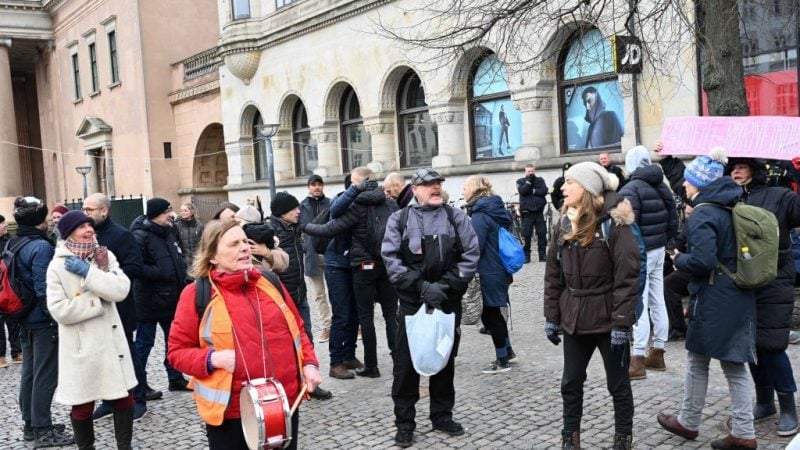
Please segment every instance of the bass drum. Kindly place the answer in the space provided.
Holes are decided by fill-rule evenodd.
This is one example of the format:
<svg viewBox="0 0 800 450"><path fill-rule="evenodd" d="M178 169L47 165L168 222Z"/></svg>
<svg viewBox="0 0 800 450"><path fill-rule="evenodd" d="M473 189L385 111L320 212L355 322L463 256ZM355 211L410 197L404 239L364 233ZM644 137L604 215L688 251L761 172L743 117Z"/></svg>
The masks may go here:
<svg viewBox="0 0 800 450"><path fill-rule="evenodd" d="M245 440L250 450L279 449L287 447L290 443L292 434L290 409L287 396L281 383L273 378L266 379L262 378L253 380L244 383L240 395L240 406L241 422Z"/></svg>

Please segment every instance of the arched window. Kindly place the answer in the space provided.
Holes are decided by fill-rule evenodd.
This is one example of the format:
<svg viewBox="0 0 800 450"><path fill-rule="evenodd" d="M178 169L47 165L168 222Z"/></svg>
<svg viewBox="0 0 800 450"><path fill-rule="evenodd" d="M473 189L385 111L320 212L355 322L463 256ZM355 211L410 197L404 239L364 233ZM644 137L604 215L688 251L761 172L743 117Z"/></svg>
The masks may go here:
<svg viewBox="0 0 800 450"><path fill-rule="evenodd" d="M470 75L469 86L470 121L473 155L474 160L513 157L516 150L520 147L522 142L521 129L521 115L513 106L503 65L494 54L489 54L476 62Z"/></svg>
<svg viewBox="0 0 800 450"><path fill-rule="evenodd" d="M624 134L623 120L624 116L623 101L614 67L611 44L598 29L581 29L576 32L560 58L559 88L562 147L567 152L601 150L620 148L621 139Z"/></svg>
<svg viewBox="0 0 800 450"><path fill-rule="evenodd" d="M416 73L411 70L402 78L398 94L398 121L400 141L400 167L410 167L430 165L433 157L438 155L438 131L436 125L430 118L422 84Z"/></svg>
<svg viewBox="0 0 800 450"><path fill-rule="evenodd" d="M361 114L359 102L354 90L349 85L343 94L340 109L340 118L343 154L344 170L349 171L356 167L364 166L371 161L371 139L370 134L366 131Z"/></svg>
<svg viewBox="0 0 800 450"><path fill-rule="evenodd" d="M264 180L268 178L268 170L266 152L266 143L264 139L260 139L256 126L263 124L263 119L259 111L257 111L253 119L252 127L253 145L253 149L255 172L255 176L256 180Z"/></svg>
<svg viewBox="0 0 800 450"><path fill-rule="evenodd" d="M306 110L302 102L299 99L294 107L292 125L295 154L296 174L299 177L313 174L314 169L318 168L318 154L316 142L312 141L311 136L311 130L309 126Z"/></svg>

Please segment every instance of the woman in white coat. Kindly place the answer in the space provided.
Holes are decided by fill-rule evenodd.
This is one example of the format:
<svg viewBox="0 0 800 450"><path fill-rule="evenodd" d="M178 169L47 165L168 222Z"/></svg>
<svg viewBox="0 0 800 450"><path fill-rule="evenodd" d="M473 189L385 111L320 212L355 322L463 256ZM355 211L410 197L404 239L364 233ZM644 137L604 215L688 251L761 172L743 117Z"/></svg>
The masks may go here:
<svg viewBox="0 0 800 450"><path fill-rule="evenodd" d="M47 303L49 311L59 325L59 370L56 402L72 406L71 420L78 449L94 449L94 433L92 415L95 400L110 400L114 409L114 423L117 449L131 449L134 402L131 390L137 383L129 349L115 303L125 299L130 288L130 281L122 271L114 255L96 242L92 219L79 211L70 211L61 218L57 227L63 240L59 243L47 273Z"/></svg>

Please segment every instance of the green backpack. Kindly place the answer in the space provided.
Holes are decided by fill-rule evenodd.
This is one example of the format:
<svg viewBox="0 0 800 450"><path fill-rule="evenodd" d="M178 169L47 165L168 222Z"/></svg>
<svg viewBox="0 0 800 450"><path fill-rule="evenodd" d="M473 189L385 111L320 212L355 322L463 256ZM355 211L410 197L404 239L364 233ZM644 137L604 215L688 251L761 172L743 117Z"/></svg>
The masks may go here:
<svg viewBox="0 0 800 450"><path fill-rule="evenodd" d="M739 202L733 208L707 203L702 203L696 206L711 205L731 210L734 231L737 244L737 264L735 273L731 273L729 269L718 261L718 265L725 274L732 278L737 286L744 289L753 289L767 285L777 277L779 241L779 227L775 215L765 209Z"/></svg>

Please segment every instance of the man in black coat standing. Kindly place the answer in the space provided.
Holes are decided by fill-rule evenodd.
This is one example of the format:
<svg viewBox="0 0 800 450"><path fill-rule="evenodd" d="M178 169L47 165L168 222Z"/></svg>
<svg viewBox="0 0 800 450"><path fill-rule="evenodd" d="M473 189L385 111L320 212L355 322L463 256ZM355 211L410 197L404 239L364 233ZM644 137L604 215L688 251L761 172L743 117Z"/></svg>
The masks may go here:
<svg viewBox="0 0 800 450"><path fill-rule="evenodd" d="M137 218L130 227L142 254L143 266L141 275L134 280L134 290L137 318L137 324L135 345L140 364L145 367L156 336L156 325L160 326L165 336L168 336L180 293L186 283L186 268L181 249L171 225L172 207L167 200L160 198L153 198L147 201L146 216ZM170 391L183 391L190 390L182 374L174 369L168 362L165 356L164 363L167 372ZM168 353L166 347L167 341L165 338L165 355ZM144 383L147 387L146 370Z"/></svg>
<svg viewBox="0 0 800 450"><path fill-rule="evenodd" d="M531 240L534 227L536 231L539 262L545 262L547 245L546 238L546 226L543 214L544 208L547 203L546 196L548 192L548 188L543 178L535 176L535 167L532 163L525 166L525 176L517 180L517 189L520 196L520 209L522 217L522 233L524 240L525 263L530 263Z"/></svg>
<svg viewBox="0 0 800 450"><path fill-rule="evenodd" d="M611 159L608 153L604 152L598 156L598 160L599 164L605 168L610 173L614 175L618 178L619 182L617 192L619 192L626 182L625 175L622 169L618 166L612 163Z"/></svg>

